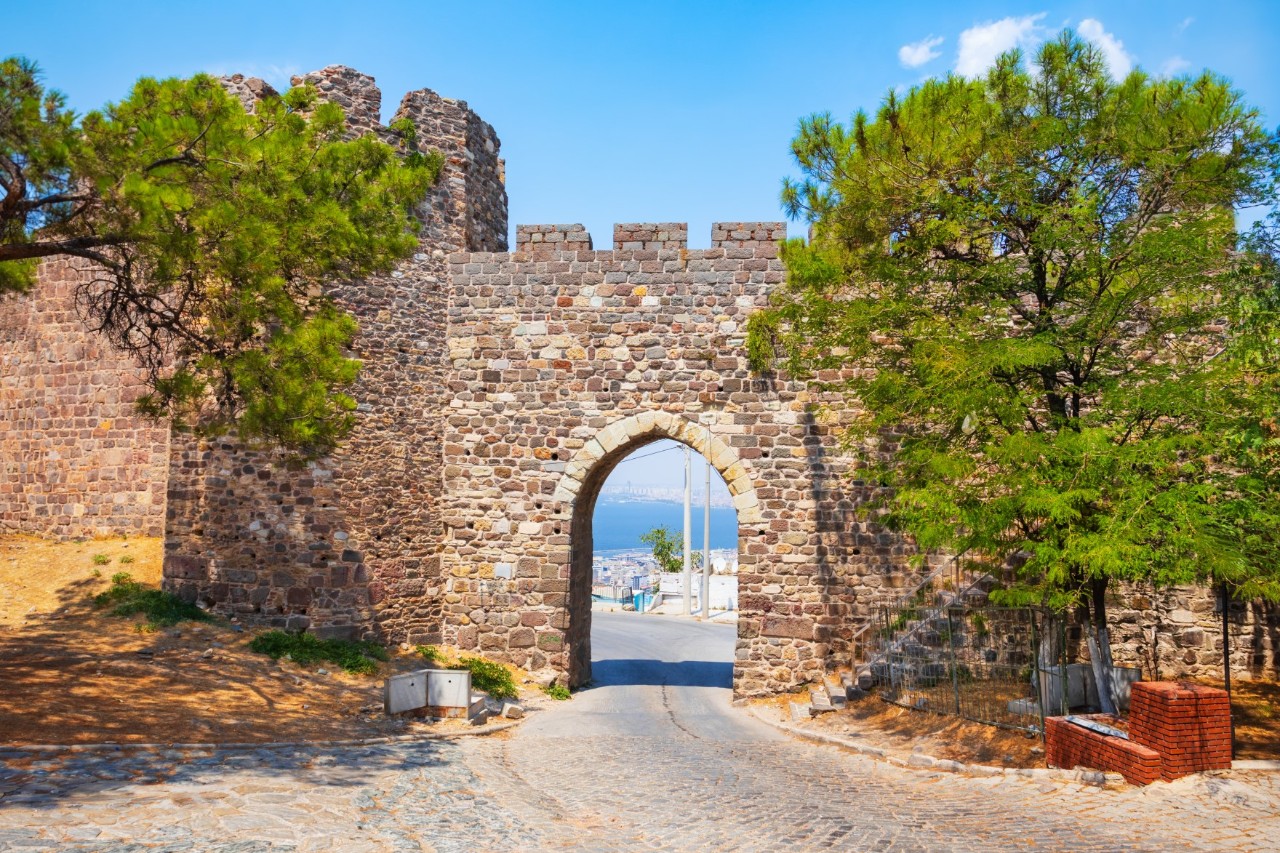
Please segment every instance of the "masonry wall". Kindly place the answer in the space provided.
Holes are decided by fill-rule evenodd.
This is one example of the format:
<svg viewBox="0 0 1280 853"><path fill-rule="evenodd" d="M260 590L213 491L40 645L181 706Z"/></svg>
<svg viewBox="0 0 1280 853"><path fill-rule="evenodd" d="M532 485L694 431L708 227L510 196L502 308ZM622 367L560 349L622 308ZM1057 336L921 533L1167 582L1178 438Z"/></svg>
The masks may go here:
<svg viewBox="0 0 1280 853"><path fill-rule="evenodd" d="M77 308L76 292L94 282L90 265L77 259L60 258L44 261L38 269L38 284L27 294L0 299L0 530L64 538L121 533L159 535L163 528L168 447L168 427L137 415L132 405L144 391L143 374L131 359L113 350L104 338L88 331Z"/></svg>
<svg viewBox="0 0 1280 853"><path fill-rule="evenodd" d="M440 626L439 554L441 538L440 450L444 388L444 347L447 294L445 257L449 252L506 246L506 204L497 136L465 104L423 89L406 95L397 113L414 119L421 146L444 153L444 173L418 211L423 221L419 251L389 275L332 289L336 301L355 316L361 328L354 354L364 362L356 389L358 426L339 452L329 458L305 463L289 459L280 453L247 447L232 438L219 441L176 440L171 460L165 571L167 585L187 598L204 600L216 610L254 622L333 635L374 637L382 640L439 641ZM385 133L379 120L381 96L372 78L340 65L294 79L314 82L322 95L343 105L351 132Z"/></svg>
<svg viewBox="0 0 1280 853"><path fill-rule="evenodd" d="M813 679L828 661L844 662L851 628L876 589L906 583L907 544L853 513L865 490L844 478L855 461L839 456L832 428L814 409L819 401L802 386L781 380L752 378L745 359L745 320L784 279L776 242L786 234L782 223L723 223L715 225L711 250L689 250L683 223L616 225L613 251L595 251L582 226L520 226L515 253L470 253L451 257L452 298L449 310L449 406L444 439L446 640L534 669L552 665L580 681L589 597L575 600L589 581L574 577L574 543L606 470L632 448L665 436L696 443L705 429L727 451L713 461L731 487L739 514L740 612L735 688L742 695L783 690ZM630 417L631 438L607 432ZM570 495L561 487L578 466L577 476Z"/></svg>
<svg viewBox="0 0 1280 853"><path fill-rule="evenodd" d="M1117 589L1107 602L1115 663L1142 668L1144 678L1151 680L1187 678L1222 678L1222 614L1215 591L1206 587L1175 587L1157 590L1146 584L1128 584ZM1274 677L1280 672L1280 604L1256 600L1231 602L1229 612L1232 675L1247 678ZM1081 635L1074 649L1083 660L1089 655Z"/></svg>

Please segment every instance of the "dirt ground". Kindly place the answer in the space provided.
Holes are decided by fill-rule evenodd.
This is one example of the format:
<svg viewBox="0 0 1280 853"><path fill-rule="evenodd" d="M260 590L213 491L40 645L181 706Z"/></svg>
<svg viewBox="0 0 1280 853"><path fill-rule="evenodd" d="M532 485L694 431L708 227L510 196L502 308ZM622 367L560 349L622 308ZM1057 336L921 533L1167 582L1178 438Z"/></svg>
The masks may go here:
<svg viewBox="0 0 1280 853"><path fill-rule="evenodd" d="M382 680L386 674L425 666L421 657L403 653L383 666L378 676L352 676L331 665L302 667L287 661L278 663L245 647L254 634L228 622L184 623L152 633L139 633L133 620L93 610L90 598L108 588L112 574L127 571L137 582L160 583L162 542L151 538L103 539L59 543L24 537L2 537L0 547L0 743L74 744L103 742L166 743L259 742L346 739L408 733L427 724L383 715ZM454 723L431 725L433 732Z"/></svg>
<svg viewBox="0 0 1280 853"><path fill-rule="evenodd" d="M875 695L870 695L850 703L847 709L823 714L801 724L805 728L830 734L842 735L870 745L908 754L918 747L925 755L967 763L1011 767L1045 767L1043 745L1038 736L1029 736L1025 733L972 722L953 717L911 709L883 701ZM782 699L795 701L798 697L790 696Z"/></svg>
<svg viewBox="0 0 1280 853"><path fill-rule="evenodd" d="M420 656L397 654L377 676L352 676L333 666L299 666L290 662L275 662L246 648L254 633L227 622L185 623L153 633L140 633L133 620L94 610L90 598L107 589L115 572L127 572L138 582L159 585L163 542L156 538L100 539L59 543L28 537L0 536L0 743L190 742L258 742L344 739L406 733L423 724L382 714L382 677L425 665ZM907 752L918 745L928 755L966 762L1022 767L1044 766L1041 742L1024 734L887 704L873 696L804 724L808 727L865 739ZM1280 758L1280 682L1238 681L1233 686L1238 758ZM525 693L525 704L541 702L540 693ZM780 710L797 696L777 698Z"/></svg>
<svg viewBox="0 0 1280 853"><path fill-rule="evenodd" d="M801 724L805 728L854 738L868 744L907 753L919 746L926 755L968 763L1012 767L1045 767L1043 744L1039 737L944 715L916 710L883 701L875 694L849 704L847 710L827 713ZM1234 681L1232 700L1236 739L1235 759L1280 760L1280 681ZM770 700L781 709L799 697L787 696ZM1220 683L1204 682L1210 686L1221 687Z"/></svg>

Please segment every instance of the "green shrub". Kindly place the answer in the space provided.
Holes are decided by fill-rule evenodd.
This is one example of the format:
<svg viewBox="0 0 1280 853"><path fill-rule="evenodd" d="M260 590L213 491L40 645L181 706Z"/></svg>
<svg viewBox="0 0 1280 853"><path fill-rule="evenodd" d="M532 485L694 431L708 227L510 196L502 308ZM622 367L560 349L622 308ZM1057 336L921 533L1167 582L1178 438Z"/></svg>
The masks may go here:
<svg viewBox="0 0 1280 853"><path fill-rule="evenodd" d="M111 557L105 554L96 554L92 556L91 560L93 564L99 566L111 564Z"/></svg>
<svg viewBox="0 0 1280 853"><path fill-rule="evenodd" d="M378 662L388 660L388 654L383 647L373 642L332 639L321 639L312 634L296 633L274 630L257 636L248 645L252 651L267 655L277 660L286 657L299 664L326 662L332 663L351 673L369 675L378 673Z"/></svg>
<svg viewBox="0 0 1280 853"><path fill-rule="evenodd" d="M185 601L170 593L133 581L129 574L121 572L113 575L111 588L93 598L94 606L100 608L111 606L110 615L123 617L141 615L147 618L146 626L152 630L156 627L172 625L182 621L208 621L211 617L193 604Z"/></svg>
<svg viewBox="0 0 1280 853"><path fill-rule="evenodd" d="M134 562L134 558L130 555L122 555L118 561L121 564L130 564Z"/></svg>
<svg viewBox="0 0 1280 853"><path fill-rule="evenodd" d="M559 684L552 684L542 688L543 692L551 698L560 701L571 699L571 691L566 687Z"/></svg>
<svg viewBox="0 0 1280 853"><path fill-rule="evenodd" d="M419 645L414 649L419 655L432 664L443 665L447 664L447 658L435 645Z"/></svg>
<svg viewBox="0 0 1280 853"><path fill-rule="evenodd" d="M510 671L502 664L476 657L459 657L459 665L472 673L472 687L483 691L495 699L513 699L518 697L518 691Z"/></svg>

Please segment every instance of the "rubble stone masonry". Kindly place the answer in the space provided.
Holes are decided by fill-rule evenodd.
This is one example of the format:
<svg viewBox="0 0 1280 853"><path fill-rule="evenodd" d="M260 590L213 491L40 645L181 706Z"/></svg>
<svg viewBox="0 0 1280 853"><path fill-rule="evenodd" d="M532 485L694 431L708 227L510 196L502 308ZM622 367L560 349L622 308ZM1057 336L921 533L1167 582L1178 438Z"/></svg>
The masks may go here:
<svg viewBox="0 0 1280 853"><path fill-rule="evenodd" d="M360 328L355 354L363 364L356 390L358 427L334 457L306 463L288 459L282 453L246 447L232 437L217 441L175 440L171 463L165 574L169 588L249 621L334 635L433 642L440 637L439 551L441 540L440 444L445 388L446 255L451 252L506 247L506 201L497 135L463 103L423 90L406 94L397 113L414 119L421 147L439 151L446 157L441 178L418 211L423 221L420 250L387 276L332 288L336 301L355 316ZM293 79L314 82L321 95L343 105L351 132L386 133L379 121L381 96L372 78L339 65Z"/></svg>
<svg viewBox="0 0 1280 853"><path fill-rule="evenodd" d="M773 378L752 378L745 353L745 321L784 279L777 243L786 235L783 223L717 223L709 250L689 250L683 223L618 224L612 251L592 251L592 240L579 225L520 226L515 253L462 253L450 257L449 398L444 443L445 540L445 639L536 670L550 664L576 685L590 679L590 526L596 495L612 467L633 450L659 438L679 439L707 456L729 485L739 517L740 613L734 689L740 696L779 691L813 680L832 661L844 662L860 603L884 585L905 585L909 545L853 513L863 493L836 447L834 431L805 385Z"/></svg>
<svg viewBox="0 0 1280 853"><path fill-rule="evenodd" d="M136 415L133 404L145 390L143 374L130 359L114 351L104 338L87 333L77 306L77 291L91 285L94 277L88 262L59 257L40 263L37 285L28 293L0 298L0 531L47 535L62 538L117 533L160 535L163 528L168 447L168 426Z"/></svg>
<svg viewBox="0 0 1280 853"><path fill-rule="evenodd" d="M920 575L909 567L910 543L857 513L872 491L857 478L863 457L841 452L835 437L850 407L782 376L752 376L745 352L745 321L785 279L777 248L786 228L773 222L717 222L709 249L690 250L684 223L617 224L611 248L598 250L580 225L521 225L508 253L506 197L497 135L466 104L424 89L404 96L397 114L413 118L421 145L445 155L442 177L420 206L420 249L388 275L332 287L332 295L360 323L357 428L333 457L305 462L237 441L174 435L132 413L143 386L141 373L85 330L75 309L75 291L92 280L88 269L64 260L43 263L34 293L8 299L0 316L0 529L65 536L165 530L167 588L245 622L396 642L448 642L533 669L554 668L568 684L589 680L591 525L596 496L612 468L633 450L664 437L682 441L707 457L728 483L738 515L740 615L733 683L738 696L777 692L814 680L827 666L848 664L852 635L879 602L909 589ZM1117 662L1142 665L1146 678L1215 673L1221 642L1211 596L1206 590L1123 590L1112 608ZM380 121L381 95L372 77L341 65L298 77L345 109L350 132L392 137ZM1278 609L1250 603L1230 616L1240 674L1274 673L1280 638ZM271 91L261 80L232 77L224 82L248 106Z"/></svg>

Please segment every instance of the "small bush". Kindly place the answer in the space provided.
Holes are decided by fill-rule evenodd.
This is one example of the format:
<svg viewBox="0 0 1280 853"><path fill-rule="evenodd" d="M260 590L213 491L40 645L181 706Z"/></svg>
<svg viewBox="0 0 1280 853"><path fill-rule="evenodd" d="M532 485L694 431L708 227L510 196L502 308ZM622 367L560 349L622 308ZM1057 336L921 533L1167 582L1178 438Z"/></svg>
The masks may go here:
<svg viewBox="0 0 1280 853"><path fill-rule="evenodd" d="M111 557L105 554L94 554L91 559L92 563L97 566L107 565L111 563Z"/></svg>
<svg viewBox="0 0 1280 853"><path fill-rule="evenodd" d="M419 645L414 649L417 653L430 663L440 665L444 665L448 662L446 656L435 645Z"/></svg>
<svg viewBox="0 0 1280 853"><path fill-rule="evenodd" d="M183 621L208 621L211 617L193 604L184 601L173 594L133 581L130 575L124 572L113 574L111 588L93 598L94 606L100 608L111 606L111 615L124 617L138 615L145 616L148 621L143 625L152 630L159 626L168 626Z"/></svg>
<svg viewBox="0 0 1280 853"><path fill-rule="evenodd" d="M571 699L571 691L566 687L559 684L552 684L542 688L543 692L552 699L562 701Z"/></svg>
<svg viewBox="0 0 1280 853"><path fill-rule="evenodd" d="M134 558L130 555L122 555L118 561L121 564L130 564L134 562Z"/></svg>
<svg viewBox="0 0 1280 853"><path fill-rule="evenodd" d="M248 646L252 651L267 655L277 660L286 657L300 664L324 662L332 663L353 674L372 675L378 673L378 662L388 660L388 654L383 647L373 642L330 639L321 639L312 634L304 633L292 633L276 630L267 632L254 638Z"/></svg>
<svg viewBox="0 0 1280 853"><path fill-rule="evenodd" d="M510 671L502 664L479 657L461 656L455 661L445 652L433 645L417 645L414 650L431 664L448 669L465 669L471 672L471 681L473 689L482 690L495 699L518 699L518 689Z"/></svg>
<svg viewBox="0 0 1280 853"><path fill-rule="evenodd" d="M500 663L476 657L463 656L459 658L459 665L471 672L473 688L482 690L495 699L514 699L518 697L518 690L510 671Z"/></svg>

